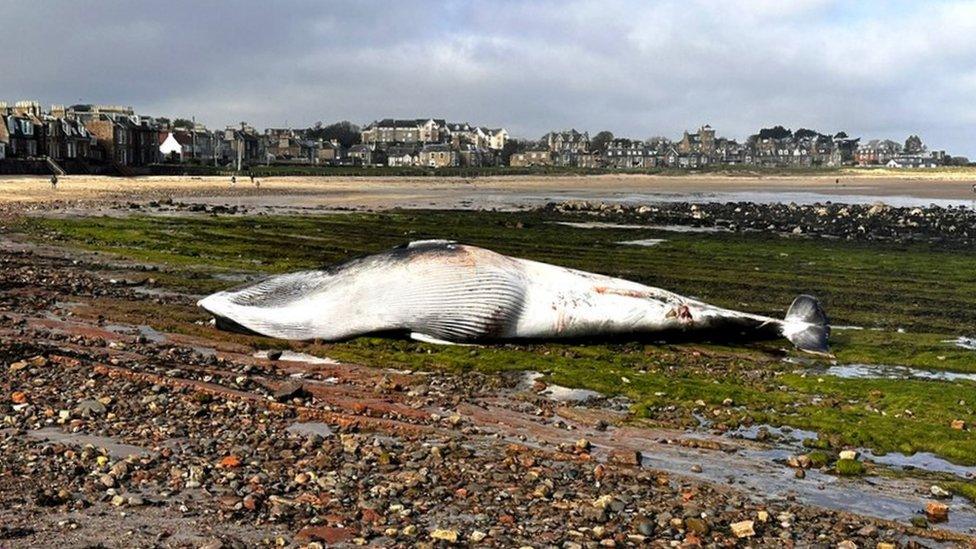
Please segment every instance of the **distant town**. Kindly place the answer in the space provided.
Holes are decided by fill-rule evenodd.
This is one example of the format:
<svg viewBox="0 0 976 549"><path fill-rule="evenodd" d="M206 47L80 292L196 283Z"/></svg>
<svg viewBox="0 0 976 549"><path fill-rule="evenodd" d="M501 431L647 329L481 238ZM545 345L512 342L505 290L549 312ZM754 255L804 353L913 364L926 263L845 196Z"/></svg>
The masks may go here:
<svg viewBox="0 0 976 549"><path fill-rule="evenodd" d="M95 104L55 105L46 110L36 101L19 101L12 104L0 101L0 174L30 173L139 175L182 166L206 166L240 171L256 166L323 166L455 168L508 166L513 168L560 167L600 170L695 169L726 166L799 167L884 166L890 168L930 168L948 165L968 165L970 160L927 148L919 136L910 134L904 141L887 139L865 141L842 132L830 134L811 129L763 128L742 142L720 136L708 124L677 137L623 138L605 130L592 135L572 129L551 131L536 141L512 138L505 128L480 126L437 118L379 119L361 127L348 121L305 128L267 128L261 131L244 122L213 131L192 119L155 117L136 113L132 107Z"/></svg>

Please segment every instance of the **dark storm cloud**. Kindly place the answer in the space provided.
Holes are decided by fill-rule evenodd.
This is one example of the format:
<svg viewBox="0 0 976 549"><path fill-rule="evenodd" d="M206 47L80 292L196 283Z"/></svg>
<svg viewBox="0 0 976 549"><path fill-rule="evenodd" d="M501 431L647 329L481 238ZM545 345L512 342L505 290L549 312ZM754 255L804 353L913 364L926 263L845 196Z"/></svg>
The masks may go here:
<svg viewBox="0 0 976 549"><path fill-rule="evenodd" d="M739 2L613 0L598 2L537 1L343 2L246 0L235 2L8 2L4 4L0 98L36 98L46 103L101 102L130 104L149 114L196 117L214 126L246 120L258 126L301 125L344 117L360 123L382 116L439 116L507 127L515 134L534 138L552 128L611 129L617 134L643 138L659 134L674 136L707 121L727 135L744 137L759 127L776 123L900 139L919 131L929 144L976 157L976 39L976 2L919 3L750 0Z"/></svg>

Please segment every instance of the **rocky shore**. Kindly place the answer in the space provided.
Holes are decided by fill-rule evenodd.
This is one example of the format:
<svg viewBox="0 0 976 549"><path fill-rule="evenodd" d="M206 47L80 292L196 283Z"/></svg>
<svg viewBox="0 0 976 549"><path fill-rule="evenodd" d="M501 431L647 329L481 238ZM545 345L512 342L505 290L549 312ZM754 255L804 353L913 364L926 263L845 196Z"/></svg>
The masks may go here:
<svg viewBox="0 0 976 549"><path fill-rule="evenodd" d="M136 290L151 283L152 269L141 265L99 264L94 258L7 246L0 253L0 368L0 545L7 547L66 546L152 547L351 546L403 547L461 545L511 547L744 546L917 547L927 542L917 534L958 541L966 537L808 505L792 497L774 498L736 488L734 474L724 483L701 479L702 466L696 463L680 475L649 467L627 440L677 448L687 459L700 460L736 452L724 444L682 441L683 432L624 428L627 413L605 401L566 403L548 398L544 382L521 388L518 377L477 374L416 373L336 363L302 363L273 352L260 356L239 344L149 331L71 303L148 299ZM193 304L191 296L154 298L159 307Z"/></svg>
<svg viewBox="0 0 976 549"><path fill-rule="evenodd" d="M971 247L976 241L976 211L965 207L949 208L934 206L923 208L896 208L879 203L872 205L856 205L828 203L810 205L738 203L696 203L680 202L643 205L630 205L602 202L569 201L547 204L541 211L565 214L579 214L602 221L640 225L675 225L735 232L757 231L799 236L866 241L886 241L902 243L922 243L948 247Z"/></svg>

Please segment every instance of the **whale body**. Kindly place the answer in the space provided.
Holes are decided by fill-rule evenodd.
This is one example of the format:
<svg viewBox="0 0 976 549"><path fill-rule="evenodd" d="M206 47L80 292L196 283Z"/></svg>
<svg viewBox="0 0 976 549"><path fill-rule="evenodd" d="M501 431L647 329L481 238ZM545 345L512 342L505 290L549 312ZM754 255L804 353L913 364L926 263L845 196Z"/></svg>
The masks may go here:
<svg viewBox="0 0 976 549"><path fill-rule="evenodd" d="M804 352L828 354L829 324L817 299L803 294L795 299L784 320L721 308L668 291L617 278L504 255L486 249L444 240L415 241L382 253L355 259L329 268L278 275L240 289L215 293L197 303L216 317L217 327L284 339L337 341L367 334L401 332L419 340L440 343L472 343L494 341L647 336L674 333L690 336L725 333L754 338L785 337Z"/></svg>

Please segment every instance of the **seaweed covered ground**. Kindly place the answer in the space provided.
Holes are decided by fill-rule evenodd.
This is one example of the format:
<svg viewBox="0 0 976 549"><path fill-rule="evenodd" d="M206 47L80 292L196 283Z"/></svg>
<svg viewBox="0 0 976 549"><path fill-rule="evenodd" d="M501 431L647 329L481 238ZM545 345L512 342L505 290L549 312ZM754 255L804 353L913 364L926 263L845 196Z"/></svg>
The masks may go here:
<svg viewBox="0 0 976 549"><path fill-rule="evenodd" d="M783 458L783 467L800 480L811 465L829 477L848 475L916 482L927 492L919 498L919 513L929 498L957 492L952 508L969 505L959 499L974 492L969 466L976 465L976 439L969 430L976 418L976 356L969 339L976 335L976 250L918 242L829 239L789 232L687 232L635 226L627 216L604 215L595 227L587 213L548 209L527 212L435 211L346 212L304 216L224 215L138 213L111 217L17 216L5 224L6 239L27 250L55 250L73 260L69 267L103 282L58 297L70 304L46 302L40 306L67 309L73 322L137 327L137 344L151 344L153 334L234 347L240 353L274 350L297 352L341 363L473 379L484 388L524 371L542 373L535 381L540 392L548 386L589 390L616 412L613 423L621 429L655 429L702 434L712 445L747 437L782 448L792 439L800 463ZM799 355L784 341L727 343L702 341L586 342L450 347L400 340L361 338L341 343L293 343L215 331L204 311L194 307L195 297L273 273L318 267L426 237L453 239L512 255L617 276L668 289L725 307L780 317L797 293L818 295L836 327L831 341L835 359ZM641 539L618 536L618 544L668 538L729 543L746 540L716 516L681 524L649 517L649 527L627 526ZM822 538L768 531L759 534L802 544L856 538L873 543L881 540L877 528L873 532L835 531ZM23 308L18 285L8 280L3 288L7 310ZM494 531L497 544L531 543L531 536ZM937 464L929 469L898 465L923 454ZM924 515L891 517L914 528L925 524ZM857 467L840 455L851 448L859 451ZM388 541L415 540L395 528ZM552 538L551 543L586 541ZM587 530L589 542L602 541Z"/></svg>

